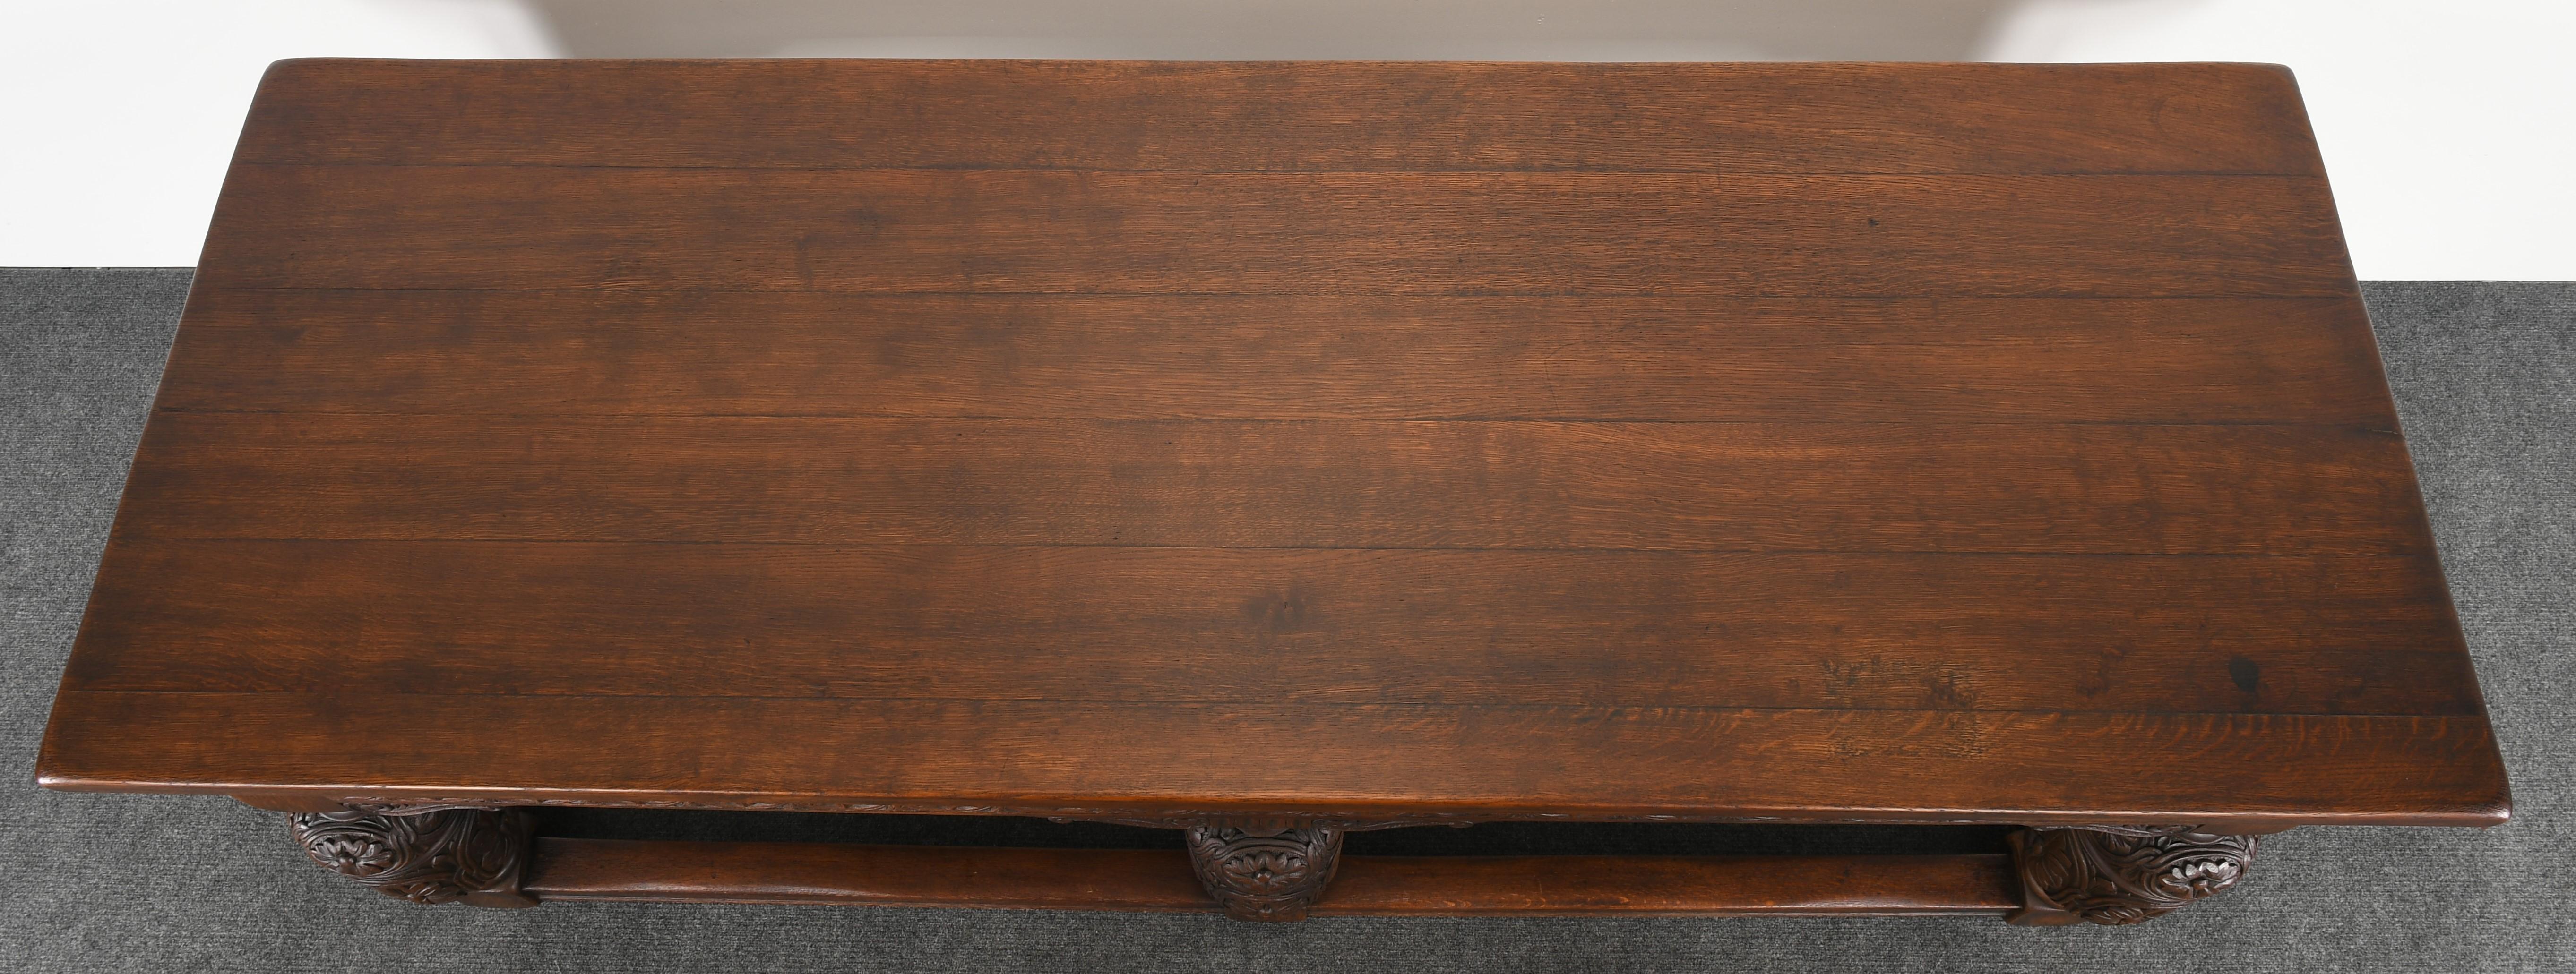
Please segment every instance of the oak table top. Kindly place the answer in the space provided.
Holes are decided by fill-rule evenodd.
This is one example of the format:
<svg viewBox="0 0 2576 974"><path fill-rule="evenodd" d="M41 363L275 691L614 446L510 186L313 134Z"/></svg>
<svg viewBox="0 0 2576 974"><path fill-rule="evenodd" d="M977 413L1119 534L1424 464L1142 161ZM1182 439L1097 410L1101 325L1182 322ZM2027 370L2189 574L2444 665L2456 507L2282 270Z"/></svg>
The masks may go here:
<svg viewBox="0 0 2576 974"><path fill-rule="evenodd" d="M2290 75L2266 66L1256 64L1079 62L291 62L272 68L250 113L45 740L39 777L55 789L230 793L277 807L568 804L1017 814L1128 820L1235 814L1364 823L1510 819L2192 825L2250 833L2321 824L2487 825L2504 819L2508 791L2314 145Z"/></svg>

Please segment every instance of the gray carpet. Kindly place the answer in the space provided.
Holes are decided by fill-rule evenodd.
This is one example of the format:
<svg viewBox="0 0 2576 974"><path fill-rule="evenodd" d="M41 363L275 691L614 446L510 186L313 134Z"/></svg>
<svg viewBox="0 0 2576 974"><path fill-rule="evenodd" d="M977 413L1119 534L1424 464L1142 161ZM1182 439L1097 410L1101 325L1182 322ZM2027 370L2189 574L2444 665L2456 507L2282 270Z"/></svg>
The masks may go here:
<svg viewBox="0 0 2576 974"><path fill-rule="evenodd" d="M2455 591L2514 779L2517 820L2496 830L2310 829L2269 840L2245 888L2142 927L2031 930L1978 919L1317 920L1297 925L1244 925L1216 918L994 911L562 904L511 912L407 906L318 871L286 844L280 818L219 799L53 794L29 785L38 739L185 292L186 270L0 270L0 749L0 966L16 970L901 970L1558 971L1750 969L1912 971L2561 971L2576 966L2576 860L2566 820L2576 809L2576 709L2567 701L2576 671L2576 284L2385 283L2365 285Z"/></svg>

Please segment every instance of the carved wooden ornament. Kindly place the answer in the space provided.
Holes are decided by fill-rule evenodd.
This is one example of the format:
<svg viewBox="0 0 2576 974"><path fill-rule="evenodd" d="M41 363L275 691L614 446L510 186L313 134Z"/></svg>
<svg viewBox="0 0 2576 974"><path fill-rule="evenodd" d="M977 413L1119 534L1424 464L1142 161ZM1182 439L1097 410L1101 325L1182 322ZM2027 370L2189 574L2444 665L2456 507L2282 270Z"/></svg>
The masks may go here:
<svg viewBox="0 0 2576 974"><path fill-rule="evenodd" d="M1308 909L1320 896L1336 870L1344 830L1336 823L1284 817L1211 818L1185 827L1185 840L1194 868L1207 891L1237 920L1302 921Z"/></svg>
<svg viewBox="0 0 2576 974"><path fill-rule="evenodd" d="M435 808L384 812L356 811L294 814L290 819L291 836L313 861L391 896L423 904L465 901L473 905L506 907L534 905L534 900L518 892L533 833L531 815L520 809Z"/></svg>
<svg viewBox="0 0 2576 974"><path fill-rule="evenodd" d="M2115 925L2138 923L2231 888L2244 876L2256 851L2255 837L2208 834L2193 826L2118 827L2031 828L2012 834L2010 841L2024 889L2024 906L2006 919L2021 925L2062 925L2080 922Z"/></svg>

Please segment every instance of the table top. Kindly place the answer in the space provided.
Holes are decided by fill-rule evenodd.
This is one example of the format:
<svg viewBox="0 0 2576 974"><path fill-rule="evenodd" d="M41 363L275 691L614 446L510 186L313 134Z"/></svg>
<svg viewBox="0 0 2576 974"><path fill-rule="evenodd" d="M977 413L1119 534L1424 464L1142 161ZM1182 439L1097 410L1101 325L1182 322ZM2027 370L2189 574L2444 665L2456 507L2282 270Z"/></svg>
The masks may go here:
<svg viewBox="0 0 2576 974"><path fill-rule="evenodd" d="M252 108L45 740L38 776L53 788L374 799L1111 814L1230 810L1477 818L2483 825L2504 819L2508 790L2295 84L2265 65L1695 65L786 61L322 62L274 66Z"/></svg>

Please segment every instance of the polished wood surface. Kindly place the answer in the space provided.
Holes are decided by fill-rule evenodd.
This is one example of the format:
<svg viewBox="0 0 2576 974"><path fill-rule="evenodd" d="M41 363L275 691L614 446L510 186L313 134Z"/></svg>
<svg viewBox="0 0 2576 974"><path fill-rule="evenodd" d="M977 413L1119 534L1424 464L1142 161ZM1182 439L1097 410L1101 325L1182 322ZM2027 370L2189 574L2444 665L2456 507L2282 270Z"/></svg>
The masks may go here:
<svg viewBox="0 0 2576 974"><path fill-rule="evenodd" d="M545 837L536 840L529 877L522 889L545 900L631 900L673 902L749 902L1040 909L1063 908L1165 912L1204 912L1216 909L1191 873L1186 855L1178 850L1053 849L876 845L841 843L655 841Z"/></svg>
<svg viewBox="0 0 2576 974"><path fill-rule="evenodd" d="M1437 173L1078 172L1006 170L736 170L467 166L297 166L237 166L207 242L200 273L209 287L514 290L649 289L922 293L1442 293L1913 296L2338 296L2353 287L2323 179L2273 176L1794 176L1605 172ZM2103 234L2095 218L2119 213L2118 234ZM1729 224L1760 229L1755 236L1711 232Z"/></svg>
<svg viewBox="0 0 2576 974"><path fill-rule="evenodd" d="M289 61L276 65L253 107L237 158L248 163L859 169L863 168L1280 171L1735 171L1797 174L2114 173L2323 176L2296 86L2285 69L2258 65L1911 65L1311 63L919 62L774 61L410 62Z"/></svg>
<svg viewBox="0 0 2576 974"><path fill-rule="evenodd" d="M1877 422L1896 415L1929 422L2290 423L2393 430L2395 421L2360 305L2345 299L1830 298L1288 295L897 295L794 292L199 290L161 390L164 411L384 412L463 415L931 417L1026 416L1090 419L1575 419Z"/></svg>
<svg viewBox="0 0 2576 974"><path fill-rule="evenodd" d="M1345 857L1329 894L1310 909L1314 915L1514 915L1541 916L1692 914L2001 914L2021 905L2006 855L1922 856L1687 856ZM746 843L540 838L524 891L543 900L631 900L677 902L748 902L1203 912L1214 910L1179 851L872 846L830 843Z"/></svg>
<svg viewBox="0 0 2576 974"><path fill-rule="evenodd" d="M1671 65L301 61L273 68L252 111L42 751L40 778L58 789L230 792L280 809L407 801L1006 812L1134 819L1279 812L1385 821L1547 817L2211 825L2248 833L2308 823L2491 825L2509 795L2302 108L2286 72L2257 66ZM1755 909L1703 862L1633 894L1585 884L1634 865L1551 863L1555 894L1514 900L1513 861L1423 877L1355 856L1313 913L1399 900L1456 912ZM536 895L572 895L580 862L627 852L541 843ZM1102 897L1202 896L1179 868ZM945 896L830 886L824 897ZM809 881L772 875L717 898Z"/></svg>

